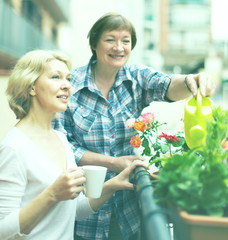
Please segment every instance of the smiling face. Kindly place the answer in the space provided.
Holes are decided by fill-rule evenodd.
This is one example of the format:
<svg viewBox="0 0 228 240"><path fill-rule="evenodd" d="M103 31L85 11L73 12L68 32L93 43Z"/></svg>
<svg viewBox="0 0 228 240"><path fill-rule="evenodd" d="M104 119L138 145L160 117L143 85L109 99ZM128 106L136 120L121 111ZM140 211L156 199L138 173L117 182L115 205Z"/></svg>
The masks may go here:
<svg viewBox="0 0 228 240"><path fill-rule="evenodd" d="M132 45L131 40L131 35L129 31L119 29L121 30L106 31L102 34L95 49L97 57L97 63L100 64L105 65L105 67L119 68L123 66L128 60L130 56L131 48Z"/></svg>
<svg viewBox="0 0 228 240"><path fill-rule="evenodd" d="M32 101L32 109L41 109L48 112L54 114L57 112L62 112L66 110L67 106L71 93L71 83L70 85L71 74L66 64L63 62L55 59L48 62L45 67L44 71L39 77L36 81L35 84L30 92L30 95L33 96Z"/></svg>

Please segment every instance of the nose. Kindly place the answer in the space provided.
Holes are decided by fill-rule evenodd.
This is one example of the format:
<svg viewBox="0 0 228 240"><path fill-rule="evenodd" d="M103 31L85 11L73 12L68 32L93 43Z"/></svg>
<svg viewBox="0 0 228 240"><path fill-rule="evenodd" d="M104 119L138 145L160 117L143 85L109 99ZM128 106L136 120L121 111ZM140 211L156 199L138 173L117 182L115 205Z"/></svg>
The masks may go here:
<svg viewBox="0 0 228 240"><path fill-rule="evenodd" d="M116 41L113 47L114 50L118 51L122 51L123 49L123 43L120 41Z"/></svg>
<svg viewBox="0 0 228 240"><path fill-rule="evenodd" d="M62 83L62 84L61 88L64 89L71 89L72 86L69 80L68 79L64 79Z"/></svg>

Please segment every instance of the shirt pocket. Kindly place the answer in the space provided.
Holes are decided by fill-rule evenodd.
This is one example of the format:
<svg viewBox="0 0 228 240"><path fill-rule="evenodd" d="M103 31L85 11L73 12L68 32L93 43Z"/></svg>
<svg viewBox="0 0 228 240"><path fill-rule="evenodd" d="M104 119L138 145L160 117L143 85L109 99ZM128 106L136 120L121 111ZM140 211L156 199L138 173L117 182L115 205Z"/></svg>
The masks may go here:
<svg viewBox="0 0 228 240"><path fill-rule="evenodd" d="M125 122L129 119L134 118L138 118L138 117L140 113L140 111L138 111L138 109L131 105L129 106L124 106L122 109L123 121L125 121Z"/></svg>
<svg viewBox="0 0 228 240"><path fill-rule="evenodd" d="M87 108L80 106L75 111L73 115L73 118L75 126L74 127L79 134L84 134L82 135L89 133L93 127L96 119L96 113L93 111Z"/></svg>

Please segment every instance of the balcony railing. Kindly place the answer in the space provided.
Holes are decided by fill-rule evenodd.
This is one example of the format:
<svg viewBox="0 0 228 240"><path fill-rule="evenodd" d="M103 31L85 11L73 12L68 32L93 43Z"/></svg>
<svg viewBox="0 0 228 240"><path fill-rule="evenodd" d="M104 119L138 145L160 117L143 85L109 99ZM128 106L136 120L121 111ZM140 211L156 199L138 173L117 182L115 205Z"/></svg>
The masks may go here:
<svg viewBox="0 0 228 240"><path fill-rule="evenodd" d="M7 55L17 58L21 56L28 51L35 49L56 49L57 47L54 42L48 39L31 23L22 17L14 13L12 9L1 1L0 2L0 51Z"/></svg>
<svg viewBox="0 0 228 240"><path fill-rule="evenodd" d="M144 240L171 240L171 235L169 231L168 222L165 210L156 204L153 195L153 188L148 172L142 167L137 167L135 170L135 180L134 182L135 186L135 190L137 195L139 206L141 213L142 225L142 229L144 232L145 238Z"/></svg>
<svg viewBox="0 0 228 240"><path fill-rule="evenodd" d="M135 172L134 170L135 175L134 180L135 191L137 196L141 217L143 235L143 240L169 240L173 239L178 240L184 240L185 238L181 223L178 216L172 211L167 209L160 206L155 202L154 191L154 186L152 185L150 175L144 167L136 167Z"/></svg>

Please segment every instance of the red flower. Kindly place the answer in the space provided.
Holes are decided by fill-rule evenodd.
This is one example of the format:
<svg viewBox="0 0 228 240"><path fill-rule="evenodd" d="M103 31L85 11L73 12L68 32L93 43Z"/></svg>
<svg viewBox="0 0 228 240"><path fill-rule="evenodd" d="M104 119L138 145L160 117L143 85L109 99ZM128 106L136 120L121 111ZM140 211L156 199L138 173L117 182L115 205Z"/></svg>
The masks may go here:
<svg viewBox="0 0 228 240"><path fill-rule="evenodd" d="M164 138L170 143L178 141L176 142L180 143L180 139L179 138L178 139L176 135L168 135L162 132L159 136L159 138Z"/></svg>
<svg viewBox="0 0 228 240"><path fill-rule="evenodd" d="M146 127L145 123L139 120L138 119L135 123L134 128L135 130L143 132L144 131Z"/></svg>
<svg viewBox="0 0 228 240"><path fill-rule="evenodd" d="M138 136L133 136L130 141L130 144L135 148L139 148L141 146L142 142L140 137Z"/></svg>

